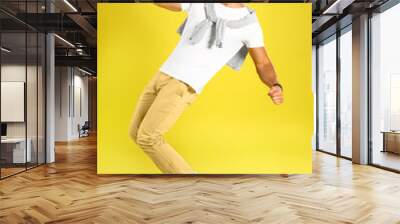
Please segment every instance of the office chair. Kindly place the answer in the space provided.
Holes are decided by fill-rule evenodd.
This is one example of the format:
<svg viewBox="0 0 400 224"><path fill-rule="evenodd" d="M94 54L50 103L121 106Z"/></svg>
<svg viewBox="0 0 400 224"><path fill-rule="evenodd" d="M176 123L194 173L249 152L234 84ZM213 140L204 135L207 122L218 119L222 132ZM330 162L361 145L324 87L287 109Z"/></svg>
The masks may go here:
<svg viewBox="0 0 400 224"><path fill-rule="evenodd" d="M89 135L89 130L90 128L89 121L85 121L85 122L80 128L80 125L78 125L79 133L79 138L84 137L90 136Z"/></svg>

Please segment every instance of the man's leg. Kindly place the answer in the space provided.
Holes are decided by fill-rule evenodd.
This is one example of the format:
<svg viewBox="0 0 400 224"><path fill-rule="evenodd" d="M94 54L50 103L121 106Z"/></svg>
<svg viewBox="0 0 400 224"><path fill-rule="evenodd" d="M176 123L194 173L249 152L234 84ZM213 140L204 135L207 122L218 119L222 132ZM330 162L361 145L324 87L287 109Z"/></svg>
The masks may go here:
<svg viewBox="0 0 400 224"><path fill-rule="evenodd" d="M194 173L192 169L182 157L164 140L163 136L173 125L187 106L195 99L196 93L187 85L169 76L163 76L168 78L163 80L165 85L160 87L160 90L141 123L137 135L137 143L149 156L163 173Z"/></svg>
<svg viewBox="0 0 400 224"><path fill-rule="evenodd" d="M137 141L137 132L142 121L145 115L156 97L156 83L161 74L158 72L145 87L138 100L135 110L132 115L132 118L130 124L129 130L129 134L132 140Z"/></svg>

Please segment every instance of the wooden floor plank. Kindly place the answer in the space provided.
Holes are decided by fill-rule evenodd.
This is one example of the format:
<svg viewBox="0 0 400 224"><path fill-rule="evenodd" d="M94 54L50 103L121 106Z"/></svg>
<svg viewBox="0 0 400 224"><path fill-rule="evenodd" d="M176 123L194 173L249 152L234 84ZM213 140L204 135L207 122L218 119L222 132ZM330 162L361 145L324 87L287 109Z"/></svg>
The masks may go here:
<svg viewBox="0 0 400 224"><path fill-rule="evenodd" d="M96 138L92 136L84 139L66 144L56 144L56 163L43 166L0 181L0 223L159 223L197 223L201 224L216 223L366 223L393 223L400 224L400 175L372 167L355 165L348 161L318 152L314 153L313 175L291 175L287 178L276 175L225 175L212 176L206 175L178 177L174 176L96 175Z"/></svg>

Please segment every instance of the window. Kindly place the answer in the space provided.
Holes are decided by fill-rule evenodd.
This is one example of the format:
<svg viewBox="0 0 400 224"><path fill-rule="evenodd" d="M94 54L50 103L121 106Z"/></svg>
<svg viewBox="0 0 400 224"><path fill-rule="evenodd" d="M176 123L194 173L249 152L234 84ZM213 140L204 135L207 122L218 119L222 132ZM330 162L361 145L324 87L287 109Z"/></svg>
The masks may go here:
<svg viewBox="0 0 400 224"><path fill-rule="evenodd" d="M324 151L332 153L336 153L336 78L337 74L336 67L336 36L334 36L326 41L326 42L319 45L318 52L318 122L318 149Z"/></svg>
<svg viewBox="0 0 400 224"><path fill-rule="evenodd" d="M340 140L341 144L340 148L341 156L352 158L352 35L351 26L343 31L340 37L340 123Z"/></svg>
<svg viewBox="0 0 400 224"><path fill-rule="evenodd" d="M371 46L371 63L372 67L371 76L371 131L372 148L371 155L371 160L373 164L397 170L400 170L400 76L400 65L399 61L400 55L400 33L398 29L398 23L400 20L400 6L399 4L381 13L373 15L371 22Z"/></svg>
<svg viewBox="0 0 400 224"><path fill-rule="evenodd" d="M389 116L390 122L389 121L390 126L390 130L400 130L400 73L396 74L391 74L390 79L390 118Z"/></svg>

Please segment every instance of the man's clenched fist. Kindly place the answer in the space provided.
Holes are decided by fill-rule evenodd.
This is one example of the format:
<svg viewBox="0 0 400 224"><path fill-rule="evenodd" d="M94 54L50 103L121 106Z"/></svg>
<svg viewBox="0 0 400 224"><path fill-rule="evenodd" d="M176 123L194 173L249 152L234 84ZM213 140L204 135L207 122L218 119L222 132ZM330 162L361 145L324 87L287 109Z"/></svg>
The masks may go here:
<svg viewBox="0 0 400 224"><path fill-rule="evenodd" d="M271 98L274 104L278 105L283 103L284 99L283 97L283 93L281 87L277 86L273 86L270 90L268 94Z"/></svg>

